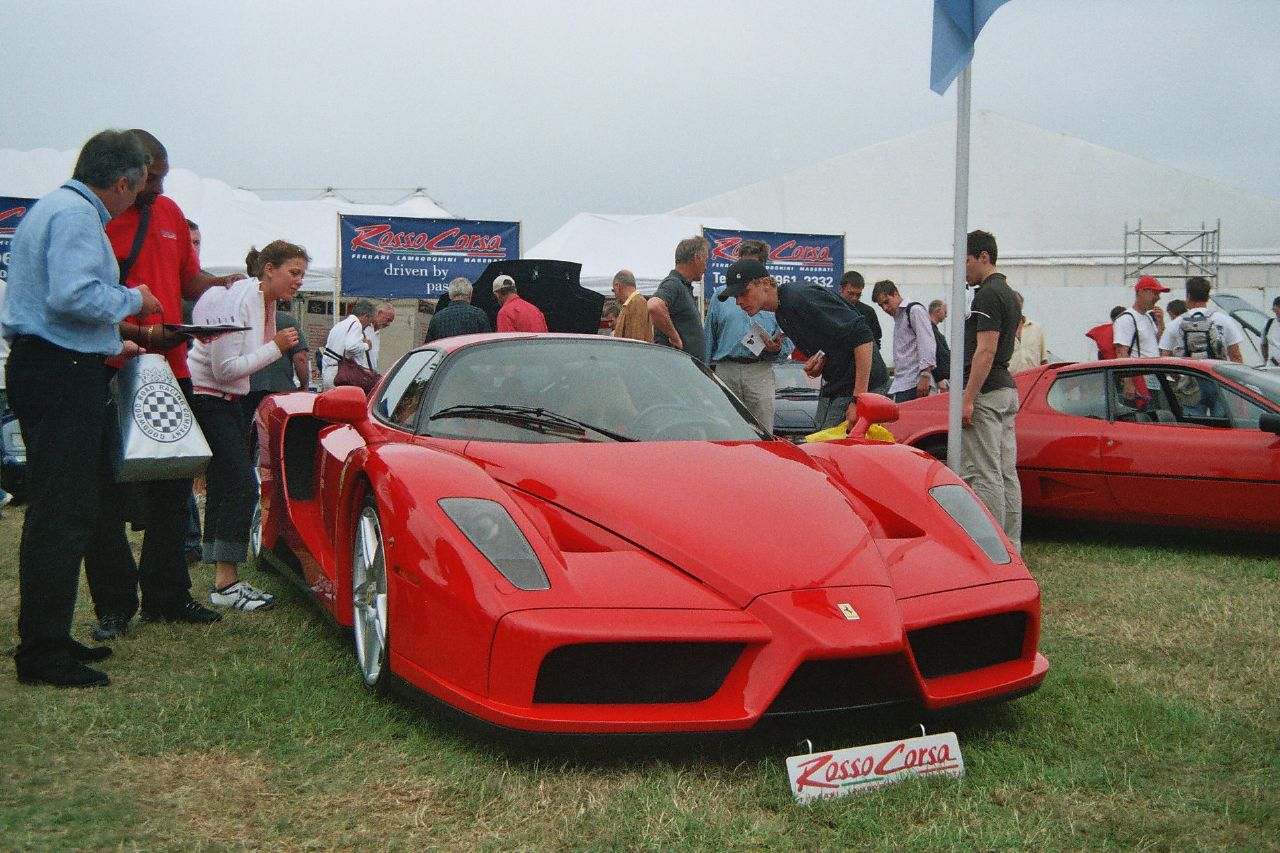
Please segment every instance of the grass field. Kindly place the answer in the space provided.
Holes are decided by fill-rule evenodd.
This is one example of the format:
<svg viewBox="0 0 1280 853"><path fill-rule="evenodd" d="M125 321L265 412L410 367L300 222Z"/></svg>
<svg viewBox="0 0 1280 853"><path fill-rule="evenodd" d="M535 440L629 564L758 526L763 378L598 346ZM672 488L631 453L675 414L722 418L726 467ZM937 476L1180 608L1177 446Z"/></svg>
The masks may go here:
<svg viewBox="0 0 1280 853"><path fill-rule="evenodd" d="M1212 534L1145 534L1139 538L1086 528L1029 530L1025 556L1043 586L1043 647L1053 665L1041 691L1011 704L922 721L933 731L956 730L966 759L966 778L904 783L878 792L802 807L791 802L783 760L807 737L818 749L868 743L915 734L917 716L843 716L723 738L527 743L478 734L452 717L403 699L377 700L358 686L348 640L282 579L250 569L245 575L281 596L272 614L234 614L213 627L137 625L105 665L114 682L105 690L67 691L18 685L9 659L16 641L16 555L22 509L8 509L0 523L0 628L6 660L0 663L0 848L11 850L431 849L1106 850L1280 850L1280 563L1275 542ZM74 633L86 639L92 615L83 589ZM209 576L199 571L196 590L207 589Z"/></svg>

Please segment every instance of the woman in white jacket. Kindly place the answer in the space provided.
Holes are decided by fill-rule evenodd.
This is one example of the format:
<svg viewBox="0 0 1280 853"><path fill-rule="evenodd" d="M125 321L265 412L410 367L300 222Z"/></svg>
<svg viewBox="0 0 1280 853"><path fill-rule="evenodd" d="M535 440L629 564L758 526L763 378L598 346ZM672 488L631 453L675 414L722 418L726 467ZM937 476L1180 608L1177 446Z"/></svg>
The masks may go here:
<svg viewBox="0 0 1280 853"><path fill-rule="evenodd" d="M215 564L215 583L211 595L212 605L247 610L270 608L275 598L240 579L237 565L248 557L248 543L257 488L248 448L248 425L239 399L249 391L250 375L288 352L299 342L297 329L275 330L275 302L292 298L302 284L310 258L302 247L278 239L260 250L251 250L246 260L249 270L259 270L258 277L242 280L225 289L213 288L199 299L192 314L197 325L231 325L247 327L246 331L229 333L208 342L198 341L188 356L194 389L193 410L213 454L208 470L203 550L204 560Z"/></svg>

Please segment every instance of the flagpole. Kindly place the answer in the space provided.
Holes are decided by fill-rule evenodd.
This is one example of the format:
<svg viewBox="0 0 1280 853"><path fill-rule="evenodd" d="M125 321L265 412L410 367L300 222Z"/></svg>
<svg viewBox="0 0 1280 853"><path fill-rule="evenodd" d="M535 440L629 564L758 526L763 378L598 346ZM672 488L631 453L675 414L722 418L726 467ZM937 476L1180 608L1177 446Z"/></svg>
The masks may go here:
<svg viewBox="0 0 1280 853"><path fill-rule="evenodd" d="M951 378L948 411L947 458L949 467L957 472L961 471L962 402L965 377L963 373L964 341L964 323L967 305L965 276L967 249L967 222L969 179L970 137L971 63L967 63L957 78L957 103L953 259L949 335L951 343Z"/></svg>

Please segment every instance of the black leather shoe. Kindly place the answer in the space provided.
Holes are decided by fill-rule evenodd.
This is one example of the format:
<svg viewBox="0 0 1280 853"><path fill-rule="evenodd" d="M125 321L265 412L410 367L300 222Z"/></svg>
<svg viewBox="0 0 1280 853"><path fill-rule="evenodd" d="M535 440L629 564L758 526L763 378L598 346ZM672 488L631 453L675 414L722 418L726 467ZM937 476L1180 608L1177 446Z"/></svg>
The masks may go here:
<svg viewBox="0 0 1280 853"><path fill-rule="evenodd" d="M201 605L192 599L179 606L157 611L143 611L140 618L144 622L152 623L159 622L170 622L200 624L207 624L219 621L223 618L222 614Z"/></svg>
<svg viewBox="0 0 1280 853"><path fill-rule="evenodd" d="M109 615L101 618L98 623L91 631L91 637L96 641L101 642L108 641L127 634L128 630L129 618L115 615Z"/></svg>
<svg viewBox="0 0 1280 853"><path fill-rule="evenodd" d="M19 671L18 678L21 683L34 685L45 684L64 688L97 687L109 684L109 679L106 673L85 666L75 661L67 661L46 666L40 669L25 672Z"/></svg>
<svg viewBox="0 0 1280 853"><path fill-rule="evenodd" d="M105 659L113 654L112 648L107 646L90 647L72 639L68 650L73 660L82 663L97 662Z"/></svg>

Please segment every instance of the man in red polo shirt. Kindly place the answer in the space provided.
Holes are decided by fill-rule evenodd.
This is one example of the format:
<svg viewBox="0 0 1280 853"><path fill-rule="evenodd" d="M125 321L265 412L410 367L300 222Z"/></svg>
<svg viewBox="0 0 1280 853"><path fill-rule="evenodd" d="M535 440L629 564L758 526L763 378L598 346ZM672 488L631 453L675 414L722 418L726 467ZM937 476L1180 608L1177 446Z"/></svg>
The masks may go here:
<svg viewBox="0 0 1280 853"><path fill-rule="evenodd" d="M141 559L136 565L126 537L120 498L108 500L84 566L99 623L92 633L96 640L107 640L126 632L130 620L137 610L140 587L142 620L205 623L218 621L222 615L195 602L190 595L191 582L183 550L187 520L186 509L192 485L190 480L168 480L137 484L138 508L146 526ZM246 276L239 274L216 278L200 269L185 216L176 203L163 194L163 183L169 168L166 148L150 133L137 129L130 131L153 157L145 184L134 205L109 223L106 232L122 269L121 280L132 288L145 283L161 303L163 313L129 318L119 326L123 338L134 341L149 352L164 353L181 388L190 400L192 389L187 360L187 337L165 330L165 323L183 323L182 298L196 299L211 286L225 286Z"/></svg>
<svg viewBox="0 0 1280 853"><path fill-rule="evenodd" d="M548 328L544 315L540 309L518 295L514 278L505 274L497 277L494 282L493 292L501 307L497 316L497 332L547 332Z"/></svg>

